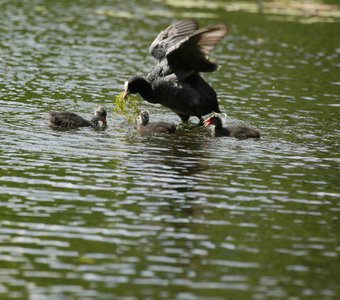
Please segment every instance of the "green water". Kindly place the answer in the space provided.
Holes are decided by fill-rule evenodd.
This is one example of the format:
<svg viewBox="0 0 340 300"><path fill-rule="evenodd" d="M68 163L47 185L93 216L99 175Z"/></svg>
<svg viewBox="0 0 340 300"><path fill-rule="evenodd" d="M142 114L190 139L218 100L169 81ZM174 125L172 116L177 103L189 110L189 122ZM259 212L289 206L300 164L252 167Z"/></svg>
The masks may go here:
<svg viewBox="0 0 340 300"><path fill-rule="evenodd" d="M320 19L308 24L303 18L292 18L203 7L185 8L159 2L123 1L3 1L0 6L0 299L9 299L312 299L340 299L340 127L340 23ZM156 34L173 21L184 17L196 17L202 25L226 22L232 33L218 45L213 54L222 67L217 72L204 76L218 92L221 109L227 113L229 123L243 123L258 128L263 136L259 141L240 141L230 138L214 138L202 129L182 129L177 135L145 136L137 134L133 124L127 123L124 118L113 114L114 99L122 90L125 79L137 74L146 75L154 63L147 50ZM62 132L48 128L49 111L70 110L90 118L91 111L98 105L104 105L109 112L107 130L84 129ZM179 123L179 118L166 108L142 102L141 107L150 110L151 119Z"/></svg>

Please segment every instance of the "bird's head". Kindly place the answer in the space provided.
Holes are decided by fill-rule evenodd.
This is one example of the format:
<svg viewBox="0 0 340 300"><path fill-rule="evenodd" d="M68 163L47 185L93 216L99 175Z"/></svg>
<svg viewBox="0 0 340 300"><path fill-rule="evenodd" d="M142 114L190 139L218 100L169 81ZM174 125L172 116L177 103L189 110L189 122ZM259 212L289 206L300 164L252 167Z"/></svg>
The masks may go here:
<svg viewBox="0 0 340 300"><path fill-rule="evenodd" d="M214 127L221 128L223 125L223 120L221 114L216 113L214 113L214 114L206 119L205 119L203 123L205 127L212 126L216 126ZM226 114L222 114L224 117L225 118L226 118Z"/></svg>
<svg viewBox="0 0 340 300"><path fill-rule="evenodd" d="M94 110L92 120L95 126L98 126L98 122L101 121L105 127L106 125L107 127L107 112L103 107L99 107Z"/></svg>
<svg viewBox="0 0 340 300"><path fill-rule="evenodd" d="M123 98L125 99L127 98L129 94L134 94L138 93L140 94L144 94L150 90L151 89L151 85L150 84L146 79L141 76L133 76L135 77L131 77L129 80L125 81L124 87L124 91Z"/></svg>
<svg viewBox="0 0 340 300"><path fill-rule="evenodd" d="M148 124L149 122L149 113L146 109L145 111L141 111L137 117L137 124L140 125L144 125L144 126Z"/></svg>

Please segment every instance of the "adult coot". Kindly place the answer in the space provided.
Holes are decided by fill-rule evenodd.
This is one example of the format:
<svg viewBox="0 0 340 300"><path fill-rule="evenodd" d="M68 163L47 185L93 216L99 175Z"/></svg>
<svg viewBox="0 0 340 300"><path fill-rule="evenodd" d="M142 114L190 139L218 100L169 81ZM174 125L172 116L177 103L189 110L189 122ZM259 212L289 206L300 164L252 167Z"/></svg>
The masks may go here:
<svg viewBox="0 0 340 300"><path fill-rule="evenodd" d="M212 129L213 133L215 137L225 136L238 138L239 139L256 138L260 138L260 134L258 130L244 126L231 126L223 127L223 123L221 117L217 114L215 114L205 120L204 123L205 126L213 126Z"/></svg>
<svg viewBox="0 0 340 300"><path fill-rule="evenodd" d="M149 112L147 111L143 111L138 115L137 120L137 130L141 133L174 133L176 130L176 125L171 123L161 122L155 122L149 123Z"/></svg>
<svg viewBox="0 0 340 300"><path fill-rule="evenodd" d="M147 101L151 103L159 103L177 113L183 122L187 121L191 116L196 116L203 122L202 116L212 112L220 112L216 93L214 89L201 77L200 72L211 72L216 70L218 65L209 59L209 53L220 40L223 37L227 34L227 27L223 24L205 27L199 30L197 22L190 20L184 20L171 25L159 34L150 46L150 53L158 62L152 71L148 74L147 78L140 76L134 76L125 82L125 88L124 97L126 98L129 93L138 93Z"/></svg>
<svg viewBox="0 0 340 300"><path fill-rule="evenodd" d="M59 128L72 129L80 127L98 127L100 120L104 126L107 126L107 119L106 121L107 114L106 110L102 107L98 107L93 113L91 120L88 120L75 113L71 112L64 111L60 112L51 112L49 122L50 120L50 126L55 128Z"/></svg>

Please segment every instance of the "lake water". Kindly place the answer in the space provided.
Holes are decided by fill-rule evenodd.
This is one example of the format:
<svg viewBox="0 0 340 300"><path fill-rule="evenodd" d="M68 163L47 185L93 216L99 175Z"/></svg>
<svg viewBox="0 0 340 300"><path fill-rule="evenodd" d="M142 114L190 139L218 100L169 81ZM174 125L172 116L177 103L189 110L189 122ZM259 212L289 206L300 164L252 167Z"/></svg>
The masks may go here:
<svg viewBox="0 0 340 300"><path fill-rule="evenodd" d="M0 180L0 299L7 299L263 299L340 299L340 63L340 22L320 18L309 23L307 19L225 10L220 7L184 8L173 3L128 1L18 1L3 0L0 5ZM217 72L204 76L218 92L221 109L227 113L229 123L244 123L259 129L262 135L260 140L238 140L230 138L212 138L205 130L184 128L175 135L146 136L137 134L133 124L113 112L115 96L122 92L125 79L137 74L146 75L155 63L148 53L149 45L158 32L172 22L184 18L198 18L202 26L226 22L232 33L216 47L213 55L222 66ZM107 130L82 129L69 131L54 131L47 126L49 111L71 110L89 118L92 110L99 105L105 106L109 112ZM180 119L167 108L142 102L141 107L150 110L151 119L179 123Z"/></svg>

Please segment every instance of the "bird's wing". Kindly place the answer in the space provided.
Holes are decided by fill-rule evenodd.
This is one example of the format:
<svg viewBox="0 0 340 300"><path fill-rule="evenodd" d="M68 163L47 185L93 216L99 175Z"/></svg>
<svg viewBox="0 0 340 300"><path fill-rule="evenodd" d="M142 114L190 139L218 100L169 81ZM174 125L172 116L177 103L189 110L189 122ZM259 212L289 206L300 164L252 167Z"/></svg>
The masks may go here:
<svg viewBox="0 0 340 300"><path fill-rule="evenodd" d="M149 49L150 54L160 62L165 56L168 49L176 44L186 37L189 36L198 29L198 23L193 20L183 20L175 23L169 26L164 30L160 32L156 38L152 43Z"/></svg>
<svg viewBox="0 0 340 300"><path fill-rule="evenodd" d="M209 26L196 31L171 47L167 50L166 57L169 65L172 71L181 77L180 73L201 72L211 72L217 69L218 65L209 58L209 55L211 51L215 46L228 32L226 25L220 23L219 25Z"/></svg>

